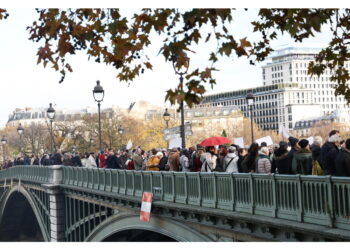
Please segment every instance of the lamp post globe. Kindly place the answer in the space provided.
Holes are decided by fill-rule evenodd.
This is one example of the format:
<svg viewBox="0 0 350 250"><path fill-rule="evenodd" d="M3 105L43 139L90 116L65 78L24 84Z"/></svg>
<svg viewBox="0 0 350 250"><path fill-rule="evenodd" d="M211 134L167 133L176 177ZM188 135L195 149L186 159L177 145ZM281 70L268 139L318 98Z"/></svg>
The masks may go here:
<svg viewBox="0 0 350 250"><path fill-rule="evenodd" d="M95 141L94 138L93 139L91 136L90 141L91 146L94 142Z"/></svg>
<svg viewBox="0 0 350 250"><path fill-rule="evenodd" d="M96 102L102 102L104 97L104 90L102 86L101 87L100 82L99 80L95 83L97 83L93 90L93 96Z"/></svg>
<svg viewBox="0 0 350 250"><path fill-rule="evenodd" d="M3 145L7 144L7 139L5 135L4 135L1 140L1 141Z"/></svg>
<svg viewBox="0 0 350 250"><path fill-rule="evenodd" d="M51 104L50 102L49 107L47 110L47 117L51 120L53 120L55 117L55 110L52 106L52 102Z"/></svg>
<svg viewBox="0 0 350 250"><path fill-rule="evenodd" d="M24 130L24 129L21 124L20 122L19 125L17 129L18 134L21 135L23 134Z"/></svg>
<svg viewBox="0 0 350 250"><path fill-rule="evenodd" d="M124 132L124 129L120 126L119 125L118 132L121 136Z"/></svg>
<svg viewBox="0 0 350 250"><path fill-rule="evenodd" d="M248 107L250 108L250 112L251 126L251 133L252 143L254 142L254 138L253 125L253 107L255 102L255 98L253 94L252 93L248 93L246 97Z"/></svg>
<svg viewBox="0 0 350 250"><path fill-rule="evenodd" d="M163 118L166 123L168 123L170 119L170 113L169 113L167 108L166 107L164 114L163 113Z"/></svg>

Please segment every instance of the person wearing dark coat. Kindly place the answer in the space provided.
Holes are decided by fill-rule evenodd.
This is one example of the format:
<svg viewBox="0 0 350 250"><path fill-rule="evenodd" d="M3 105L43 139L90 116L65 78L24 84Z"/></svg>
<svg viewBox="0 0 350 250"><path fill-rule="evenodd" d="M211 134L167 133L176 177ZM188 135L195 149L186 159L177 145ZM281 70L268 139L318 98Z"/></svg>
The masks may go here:
<svg viewBox="0 0 350 250"><path fill-rule="evenodd" d="M72 166L78 167L82 167L82 164L81 159L79 155L80 154L76 152L72 158L71 160L72 164Z"/></svg>
<svg viewBox="0 0 350 250"><path fill-rule="evenodd" d="M110 169L122 169L122 164L121 160L117 157L115 156L114 152L110 151L108 156L105 162L105 168Z"/></svg>
<svg viewBox="0 0 350 250"><path fill-rule="evenodd" d="M337 134L333 135L327 141L331 143L331 147L328 152L324 157L324 174L327 175L335 175L336 171L335 161L339 152L339 147L341 139ZM321 153L322 155L322 150Z"/></svg>
<svg viewBox="0 0 350 250"><path fill-rule="evenodd" d="M330 150L334 147L332 142L329 141L329 138L330 138L334 135L339 135L339 131L337 130L332 130L329 134L329 136L328 140L323 144L321 148L320 163L322 169L325 170L327 168L328 170L326 156ZM324 174L330 174L328 173L324 172L326 173Z"/></svg>
<svg viewBox="0 0 350 250"><path fill-rule="evenodd" d="M62 159L62 155L59 149L56 154L53 155L52 159L53 165L61 165L63 164Z"/></svg>
<svg viewBox="0 0 350 250"><path fill-rule="evenodd" d="M287 148L288 144L286 142L282 141L279 144L279 148L277 148L274 152L272 160L272 168L271 172L273 173L284 174L291 174L291 163L289 160L288 156L288 152Z"/></svg>
<svg viewBox="0 0 350 250"><path fill-rule="evenodd" d="M298 142L300 149L294 154L292 164L292 173L306 175L311 175L312 171L312 154L310 149L308 140L304 139L303 139Z"/></svg>
<svg viewBox="0 0 350 250"><path fill-rule="evenodd" d="M246 173L255 172L257 164L257 160L259 155L259 145L256 143L252 143L249 149L248 148L248 153L244 159L243 158L242 165L241 163L243 173Z"/></svg>
<svg viewBox="0 0 350 250"><path fill-rule="evenodd" d="M293 137L289 137L288 140L291 147L291 149L288 154L288 162L289 160L290 164L292 164L294 155L299 149L299 145L298 144L299 140L298 139Z"/></svg>
<svg viewBox="0 0 350 250"><path fill-rule="evenodd" d="M168 161L168 158L165 151L161 152L163 153L163 157L161 158L158 166L159 170L159 171L163 171L167 170L165 168Z"/></svg>
<svg viewBox="0 0 350 250"><path fill-rule="evenodd" d="M335 161L335 175L338 176L343 176L350 177L350 139L347 139L344 147L342 147Z"/></svg>
<svg viewBox="0 0 350 250"><path fill-rule="evenodd" d="M242 163L247 154L247 150L244 148L239 148L238 151L238 158L237 165L238 171L239 173L243 173Z"/></svg>

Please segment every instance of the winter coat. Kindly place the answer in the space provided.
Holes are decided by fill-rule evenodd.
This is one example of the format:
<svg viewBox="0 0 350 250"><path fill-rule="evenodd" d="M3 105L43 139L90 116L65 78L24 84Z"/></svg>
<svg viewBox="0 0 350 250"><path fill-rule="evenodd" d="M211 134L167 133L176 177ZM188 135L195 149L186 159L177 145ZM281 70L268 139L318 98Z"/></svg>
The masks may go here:
<svg viewBox="0 0 350 250"><path fill-rule="evenodd" d="M342 148L338 154L335 161L335 175L338 176L345 176L350 177L350 150L346 149L347 148Z"/></svg>
<svg viewBox="0 0 350 250"><path fill-rule="evenodd" d="M258 157L258 155L253 155L250 153L248 153L244 158L242 162L242 169L243 173L247 173L254 172L256 168L256 161Z"/></svg>
<svg viewBox="0 0 350 250"><path fill-rule="evenodd" d="M160 159L159 166L158 164L159 171L165 171L167 162L168 162L168 157L164 156Z"/></svg>
<svg viewBox="0 0 350 250"><path fill-rule="evenodd" d="M69 158L67 158L63 160L63 165L66 166L72 166L73 164L72 165L72 160Z"/></svg>
<svg viewBox="0 0 350 250"><path fill-rule="evenodd" d="M238 159L237 164L238 171L239 173L243 173L242 163L244 159L246 156L238 155Z"/></svg>
<svg viewBox="0 0 350 250"><path fill-rule="evenodd" d="M83 166L79 155L77 155L71 158L73 159L71 160L72 162L72 166L76 166L79 167Z"/></svg>
<svg viewBox="0 0 350 250"><path fill-rule="evenodd" d="M334 146L334 144L330 142L329 143L328 141L324 143L321 148L320 159L320 163L322 164L320 164L323 169L324 170L328 169L327 164L327 162L326 157L329 152ZM330 173L326 173L324 174L328 174ZM325 172L327 172L326 170Z"/></svg>
<svg viewBox="0 0 350 250"><path fill-rule="evenodd" d="M201 170L201 172L214 172L212 171L216 168L217 160L217 156L210 153L204 153L203 155L202 153L201 161L203 162Z"/></svg>
<svg viewBox="0 0 350 250"><path fill-rule="evenodd" d="M306 148L302 149L301 149L295 153L293 158L292 165L292 172L296 174L309 175L311 175L312 171L312 155L310 150Z"/></svg>
<svg viewBox="0 0 350 250"><path fill-rule="evenodd" d="M53 165L62 165L62 155L60 153L56 153L56 155L55 153L52 159L53 161Z"/></svg>
<svg viewBox="0 0 350 250"><path fill-rule="evenodd" d="M168 165L169 169L169 171L179 171L180 159L179 153L177 152L170 152L167 165Z"/></svg>
<svg viewBox="0 0 350 250"><path fill-rule="evenodd" d="M134 166L134 169L137 170L141 170L142 166L143 160L142 156L136 153L134 153L134 155L132 157L133 162Z"/></svg>
<svg viewBox="0 0 350 250"><path fill-rule="evenodd" d="M257 164L257 173L261 173L270 174L271 172L271 164L269 156L264 154L259 154L259 156Z"/></svg>
<svg viewBox="0 0 350 250"><path fill-rule="evenodd" d="M184 172L190 172L189 160L187 156L183 155L180 158L180 165L183 173Z"/></svg>
<svg viewBox="0 0 350 250"><path fill-rule="evenodd" d="M100 154L99 157L99 164L100 168L104 168L105 166L105 162L106 158L105 154Z"/></svg>
<svg viewBox="0 0 350 250"><path fill-rule="evenodd" d="M285 174L291 174L291 161L289 161L289 156L288 158L289 153L287 150L279 148L275 151L273 156L272 159L272 167L271 171L272 173Z"/></svg>
<svg viewBox="0 0 350 250"><path fill-rule="evenodd" d="M330 149L324 158L324 174L327 175L335 175L336 171L335 161L339 152L339 151L338 147L334 144L332 142L332 148L330 148Z"/></svg>
<svg viewBox="0 0 350 250"><path fill-rule="evenodd" d="M239 158L238 157L235 153L229 153L225 156L223 166L223 171L230 173L238 173L238 171L237 162Z"/></svg>
<svg viewBox="0 0 350 250"><path fill-rule="evenodd" d="M97 168L97 165L95 159L91 154L88 159L87 158L86 167L91 168Z"/></svg>
<svg viewBox="0 0 350 250"><path fill-rule="evenodd" d="M156 155L152 155L148 160L146 164L146 171L159 171L158 165L159 165L160 160Z"/></svg>
<svg viewBox="0 0 350 250"><path fill-rule="evenodd" d="M108 155L107 159L105 161L105 168L110 169L122 169L121 164L121 162L119 158L114 155Z"/></svg>

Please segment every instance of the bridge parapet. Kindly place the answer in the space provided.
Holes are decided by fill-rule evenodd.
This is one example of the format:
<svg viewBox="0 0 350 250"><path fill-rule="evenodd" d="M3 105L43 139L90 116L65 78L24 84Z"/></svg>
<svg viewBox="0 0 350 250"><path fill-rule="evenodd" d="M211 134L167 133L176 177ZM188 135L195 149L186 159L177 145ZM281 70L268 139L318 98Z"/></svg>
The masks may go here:
<svg viewBox="0 0 350 250"><path fill-rule="evenodd" d="M17 179L44 184L48 190L63 187L78 188L87 192L96 191L100 193L127 196L141 199L143 192L153 192L155 201L167 202L175 206L189 205L198 210L214 209L217 214L227 215L230 211L266 217L280 219L329 227L335 229L350 230L350 178L324 176L282 175L210 173L196 173L116 170L53 166L44 167L40 166L18 166L0 172L0 184L6 179ZM59 193L46 191L52 196L50 206L52 216L58 216L58 212L62 214L62 198L58 197ZM56 231L56 236L62 234L62 224L57 223L50 226L56 228L52 233Z"/></svg>

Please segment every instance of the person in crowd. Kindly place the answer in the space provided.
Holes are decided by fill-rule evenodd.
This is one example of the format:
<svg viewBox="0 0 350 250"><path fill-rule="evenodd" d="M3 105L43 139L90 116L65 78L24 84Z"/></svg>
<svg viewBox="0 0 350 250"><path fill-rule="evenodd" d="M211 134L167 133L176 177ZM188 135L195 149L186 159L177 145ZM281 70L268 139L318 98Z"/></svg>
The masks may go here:
<svg viewBox="0 0 350 250"><path fill-rule="evenodd" d="M314 142L310 147L312 154L312 175L316 175L320 176L324 175L324 172L321 161L321 153L322 137L320 136L315 136L314 138Z"/></svg>
<svg viewBox="0 0 350 250"><path fill-rule="evenodd" d="M244 173L247 173L254 172L256 168L256 164L258 157L259 149L259 145L256 143L252 143L248 150L248 153L242 162L242 169Z"/></svg>
<svg viewBox="0 0 350 250"><path fill-rule="evenodd" d="M53 165L62 165L63 162L62 161L63 157L62 156L61 150L57 150L57 151L52 157L52 161Z"/></svg>
<svg viewBox="0 0 350 250"><path fill-rule="evenodd" d="M87 160L86 165L87 168L97 168L97 166L94 152L91 152Z"/></svg>
<svg viewBox="0 0 350 250"><path fill-rule="evenodd" d="M287 142L283 141L282 140L279 144L279 148L276 149L273 154L272 161L271 173L286 174L291 174L291 163L288 156L289 153L287 149L288 145Z"/></svg>
<svg viewBox="0 0 350 250"><path fill-rule="evenodd" d="M178 151L177 148L173 148L170 153L168 158L167 169L169 169L169 171L179 171L180 160L180 156Z"/></svg>
<svg viewBox="0 0 350 250"><path fill-rule="evenodd" d="M134 170L134 166L132 158L132 152L129 152L127 156L128 157L126 163L125 161L126 169L129 170Z"/></svg>
<svg viewBox="0 0 350 250"><path fill-rule="evenodd" d="M35 155L33 158L32 165L36 166L39 165L40 165L40 160L38 155Z"/></svg>
<svg viewBox="0 0 350 250"><path fill-rule="evenodd" d="M197 145L197 149L195 153L194 151L193 162L191 172L200 172L202 167L203 162L201 160L201 155L204 154L204 148L199 145Z"/></svg>
<svg viewBox="0 0 350 250"><path fill-rule="evenodd" d="M105 168L106 154L105 156L104 150L101 150L101 151L98 157L99 159L99 164L100 168Z"/></svg>
<svg viewBox="0 0 350 250"><path fill-rule="evenodd" d="M64 152L62 164L65 166L72 166L72 162L71 155L69 152L66 152L65 154Z"/></svg>
<svg viewBox="0 0 350 250"><path fill-rule="evenodd" d="M311 151L309 147L309 141L305 139L303 139L298 142L299 147L301 148L294 154L292 164L292 173L295 174L310 175L312 172L312 155Z"/></svg>
<svg viewBox="0 0 350 250"><path fill-rule="evenodd" d="M300 148L298 143L299 141L299 139L292 137L290 137L288 138L289 144L291 148L288 154L288 162L289 160L290 164L292 164L294 156L294 155Z"/></svg>
<svg viewBox="0 0 350 250"><path fill-rule="evenodd" d="M343 145L342 146L339 153L338 154L335 161L335 175L338 176L350 177L350 139L347 139Z"/></svg>
<svg viewBox="0 0 350 250"><path fill-rule="evenodd" d="M149 155L146 151L142 150L141 151L142 161L142 165L141 170L146 170L146 167L148 159L149 159Z"/></svg>
<svg viewBox="0 0 350 250"><path fill-rule="evenodd" d="M128 158L128 150L121 150L119 158L121 162L122 168L126 169L126 162Z"/></svg>
<svg viewBox="0 0 350 250"><path fill-rule="evenodd" d="M206 148L206 153L202 154L201 159L202 163L203 162L201 170L201 172L212 172L216 169L217 161L217 156L215 150L216 149L212 146Z"/></svg>
<svg viewBox="0 0 350 250"><path fill-rule="evenodd" d="M163 156L162 158L161 158L158 166L160 171L165 171L166 169L166 165L168 161L168 158L167 153L165 149L162 150Z"/></svg>
<svg viewBox="0 0 350 250"><path fill-rule="evenodd" d="M339 148L341 140L341 138L336 134L334 134L328 138L328 142L330 147L328 151L324 157L324 155L322 156L324 160L323 163L324 171L325 175L335 175L336 170L335 165L335 161L337 156L339 152ZM321 149L321 153L322 155L322 151Z"/></svg>
<svg viewBox="0 0 350 250"><path fill-rule="evenodd" d="M189 149L188 151L185 147L183 150L182 148L180 159L179 158L180 164L180 170L183 172L190 172L190 168L189 159L190 158Z"/></svg>
<svg viewBox="0 0 350 250"><path fill-rule="evenodd" d="M237 165L238 171L239 173L243 173L242 165L242 161L243 161L247 154L247 150L244 148L239 148L238 151L238 158Z"/></svg>
<svg viewBox="0 0 350 250"><path fill-rule="evenodd" d="M259 173L271 174L271 164L269 155L269 151L268 147L263 146L260 150L259 152L259 156L257 161L257 165L256 172Z"/></svg>
<svg viewBox="0 0 350 250"><path fill-rule="evenodd" d="M219 172L225 172L224 167L225 169L224 164L224 160L226 156L228 153L228 152L225 146L221 146L219 149L219 153L217 159L216 169L215 170Z"/></svg>
<svg viewBox="0 0 350 250"><path fill-rule="evenodd" d="M196 148L194 146L190 146L192 147L189 147L188 152L189 150L189 165L190 171L192 171L194 162L194 160L196 152Z"/></svg>
<svg viewBox="0 0 350 250"><path fill-rule="evenodd" d="M237 163L239 158L236 154L236 147L232 146L231 145L228 149L227 154L224 159L223 168L223 172L234 173L238 173L238 168Z"/></svg>
<svg viewBox="0 0 350 250"><path fill-rule="evenodd" d="M160 154L157 155L158 152L157 151L154 147L151 151L151 155L147 161L146 166L146 171L159 171L158 164L159 166L160 158Z"/></svg>
<svg viewBox="0 0 350 250"><path fill-rule="evenodd" d="M138 147L133 154L132 157L134 168L136 170L141 170L143 161L142 155L142 151L141 148Z"/></svg>
<svg viewBox="0 0 350 250"><path fill-rule="evenodd" d="M74 152L76 153L73 153L73 156L71 160L72 164L72 166L77 167L81 167L83 166L80 155L78 152Z"/></svg>
<svg viewBox="0 0 350 250"><path fill-rule="evenodd" d="M48 154L44 154L41 160L41 165L46 166L52 165L52 162L49 155Z"/></svg>
<svg viewBox="0 0 350 250"><path fill-rule="evenodd" d="M81 162L83 167L86 167L87 166L87 162L89 155L86 151L81 157Z"/></svg>
<svg viewBox="0 0 350 250"><path fill-rule="evenodd" d="M338 135L339 137L339 131L337 130L332 130L331 132L330 130L329 136L325 143L322 145L321 150L320 158L321 164L320 164L326 175L330 174L329 169L328 165L327 167L327 162L326 157L330 150L334 148L334 142L329 141L329 139L334 135Z"/></svg>
<svg viewBox="0 0 350 250"><path fill-rule="evenodd" d="M110 169L122 169L121 163L120 159L116 156L112 149L109 149L109 153L107 158L105 162L105 168Z"/></svg>

